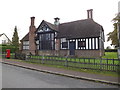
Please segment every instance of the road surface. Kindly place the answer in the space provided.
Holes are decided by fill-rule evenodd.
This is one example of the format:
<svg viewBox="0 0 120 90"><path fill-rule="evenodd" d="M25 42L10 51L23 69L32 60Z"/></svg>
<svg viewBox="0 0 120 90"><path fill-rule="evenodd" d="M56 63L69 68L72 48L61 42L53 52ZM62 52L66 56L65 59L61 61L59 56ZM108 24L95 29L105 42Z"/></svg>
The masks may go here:
<svg viewBox="0 0 120 90"><path fill-rule="evenodd" d="M18 67L5 64L2 64L2 88L117 88L117 86L110 85L99 83L88 81L77 79L67 77L51 74L40 72L36 71L23 68Z"/></svg>

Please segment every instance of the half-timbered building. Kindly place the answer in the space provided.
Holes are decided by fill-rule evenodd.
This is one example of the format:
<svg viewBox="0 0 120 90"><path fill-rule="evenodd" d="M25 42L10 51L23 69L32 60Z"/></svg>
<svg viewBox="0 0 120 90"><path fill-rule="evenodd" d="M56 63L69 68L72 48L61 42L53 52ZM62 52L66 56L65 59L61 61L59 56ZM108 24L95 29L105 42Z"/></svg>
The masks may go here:
<svg viewBox="0 0 120 90"><path fill-rule="evenodd" d="M65 23L61 23L59 22L59 18L55 18L55 20L54 24L48 22L44 20L41 23L38 27L39 28L35 28L34 23L34 17L31 17L31 24L29 32L21 41L22 45L22 49L21 49L23 53L27 53L31 52L32 54L47 55L67 56L85 57L100 57L104 55L104 31L102 26L94 21L92 17L92 9L91 9L87 11L88 13L88 18L86 19L69 22Z"/></svg>

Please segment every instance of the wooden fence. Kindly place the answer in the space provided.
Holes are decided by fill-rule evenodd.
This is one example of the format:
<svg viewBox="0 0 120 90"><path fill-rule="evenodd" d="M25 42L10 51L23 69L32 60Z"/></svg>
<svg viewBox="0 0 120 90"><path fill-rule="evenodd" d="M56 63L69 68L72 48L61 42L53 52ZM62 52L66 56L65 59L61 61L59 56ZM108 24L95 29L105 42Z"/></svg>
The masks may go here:
<svg viewBox="0 0 120 90"><path fill-rule="evenodd" d="M101 58L103 59L88 58L74 58L66 57L50 56L35 56L31 55L33 56L27 56L26 62L27 61L34 63L47 64L52 65L56 65L68 67L78 68L85 69L98 70L103 71L107 71L118 72L120 68L120 60L118 59L105 59Z"/></svg>
<svg viewBox="0 0 120 90"><path fill-rule="evenodd" d="M100 58L102 59L90 58L73 58L67 57L51 56L43 56L27 55L26 56L23 54L13 54L12 53L11 58L15 59L19 59L24 60L28 62L35 63L46 64L51 65L55 65L69 67L84 69L96 70L105 71L120 72L120 60L118 59L106 59ZM4 53L3 58L5 58L5 54Z"/></svg>

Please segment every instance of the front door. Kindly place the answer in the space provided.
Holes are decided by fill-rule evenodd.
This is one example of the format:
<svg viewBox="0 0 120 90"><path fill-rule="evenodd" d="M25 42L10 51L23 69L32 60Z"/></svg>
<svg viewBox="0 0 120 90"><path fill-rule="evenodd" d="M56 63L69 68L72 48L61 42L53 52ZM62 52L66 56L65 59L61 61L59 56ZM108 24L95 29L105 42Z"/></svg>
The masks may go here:
<svg viewBox="0 0 120 90"><path fill-rule="evenodd" d="M71 55L75 55L75 41L73 41L69 43L69 47L70 51L69 54Z"/></svg>

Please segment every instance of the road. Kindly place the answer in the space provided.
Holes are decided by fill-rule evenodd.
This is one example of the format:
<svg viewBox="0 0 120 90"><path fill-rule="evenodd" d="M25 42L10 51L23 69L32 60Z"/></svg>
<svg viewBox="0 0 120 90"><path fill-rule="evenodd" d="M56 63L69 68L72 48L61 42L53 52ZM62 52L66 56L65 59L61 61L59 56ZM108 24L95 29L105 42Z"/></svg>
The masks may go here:
<svg viewBox="0 0 120 90"><path fill-rule="evenodd" d="M109 85L100 83L96 83L94 82L88 81L77 79L67 77L56 75L40 72L36 71L23 68L18 67L5 64L2 64L2 88L117 88L117 86Z"/></svg>

